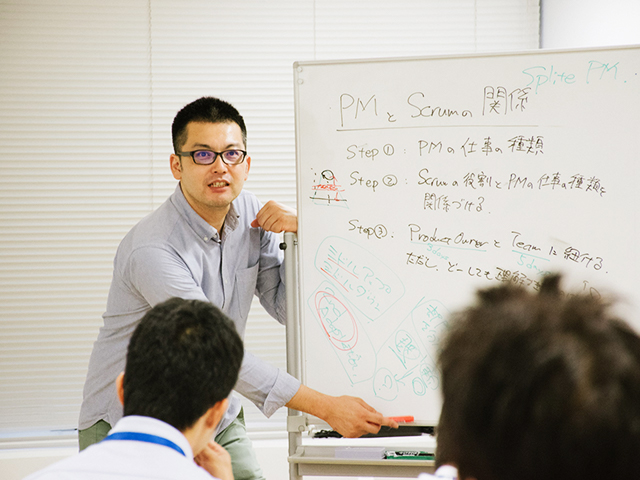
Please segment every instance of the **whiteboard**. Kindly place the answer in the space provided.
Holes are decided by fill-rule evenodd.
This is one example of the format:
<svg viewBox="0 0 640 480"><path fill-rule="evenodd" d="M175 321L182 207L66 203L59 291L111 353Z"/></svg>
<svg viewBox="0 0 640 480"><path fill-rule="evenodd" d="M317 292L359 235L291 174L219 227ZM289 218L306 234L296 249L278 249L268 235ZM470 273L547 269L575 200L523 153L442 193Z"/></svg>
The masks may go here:
<svg viewBox="0 0 640 480"><path fill-rule="evenodd" d="M438 337L447 327L448 315L472 302L476 290L513 281L535 291L545 273L563 272L566 287L599 295L613 292L625 298L631 312L636 312L638 276L638 169L640 126L640 46L616 48L485 55L328 62L301 62L294 64L297 166L299 312L301 333L302 379L306 385L328 394L360 396L385 415L413 415L419 424L436 425L440 410L440 373L435 363Z"/></svg>

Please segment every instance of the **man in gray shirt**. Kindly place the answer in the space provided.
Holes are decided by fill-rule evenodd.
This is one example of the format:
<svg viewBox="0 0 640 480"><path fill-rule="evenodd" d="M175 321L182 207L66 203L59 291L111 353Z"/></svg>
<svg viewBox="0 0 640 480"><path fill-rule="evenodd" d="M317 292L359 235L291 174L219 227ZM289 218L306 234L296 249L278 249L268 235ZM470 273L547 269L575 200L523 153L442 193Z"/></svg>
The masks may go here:
<svg viewBox="0 0 640 480"><path fill-rule="evenodd" d="M123 414L113 386L115 379L124 368L126 347L134 328L145 313L155 305L172 297L210 301L233 319L239 333L243 337L253 295L257 295L266 311L281 323L285 321L284 267L277 232L297 232L296 212L271 200L262 207L256 197L242 189L252 162L246 151L246 129L243 118L233 106L217 98L203 97L189 104L178 112L172 126L174 153L170 159L172 174L179 182L175 191L163 205L143 219L125 236L116 253L113 277L102 327L91 356L79 421L81 449L102 439ZM397 426L393 420L384 417L359 398L327 396L300 384L298 380L246 352L235 390L251 400L268 416L284 405L322 418L342 435L353 437L377 432L382 425ZM229 407L218 428L216 441L227 448L231 456L236 479L263 478L244 428L239 398L230 397Z"/></svg>

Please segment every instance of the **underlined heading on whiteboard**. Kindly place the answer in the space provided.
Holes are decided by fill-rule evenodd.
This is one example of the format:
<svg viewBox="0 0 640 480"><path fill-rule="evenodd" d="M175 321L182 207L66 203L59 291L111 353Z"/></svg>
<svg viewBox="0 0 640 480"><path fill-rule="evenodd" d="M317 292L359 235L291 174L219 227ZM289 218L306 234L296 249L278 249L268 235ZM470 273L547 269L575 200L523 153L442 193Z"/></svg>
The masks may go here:
<svg viewBox="0 0 640 480"><path fill-rule="evenodd" d="M382 130L401 129L442 128L462 128L460 127L469 128L479 127L494 128L500 128L504 127L509 128L536 128L540 125L525 125L527 124L519 125L511 124L509 125L429 125L407 126L392 126L374 127L352 128L339 128L335 131L342 132L374 130Z"/></svg>

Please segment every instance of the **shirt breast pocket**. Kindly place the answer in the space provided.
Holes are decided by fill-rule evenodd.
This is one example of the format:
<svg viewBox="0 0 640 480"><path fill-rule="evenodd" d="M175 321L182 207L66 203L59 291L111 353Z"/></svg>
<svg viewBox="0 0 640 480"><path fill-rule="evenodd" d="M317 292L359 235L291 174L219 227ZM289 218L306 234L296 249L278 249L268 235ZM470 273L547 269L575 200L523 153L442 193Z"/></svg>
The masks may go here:
<svg viewBox="0 0 640 480"><path fill-rule="evenodd" d="M236 280L235 284L238 312L240 317L245 323L248 316L256 286L259 268L259 262L254 266L236 271Z"/></svg>

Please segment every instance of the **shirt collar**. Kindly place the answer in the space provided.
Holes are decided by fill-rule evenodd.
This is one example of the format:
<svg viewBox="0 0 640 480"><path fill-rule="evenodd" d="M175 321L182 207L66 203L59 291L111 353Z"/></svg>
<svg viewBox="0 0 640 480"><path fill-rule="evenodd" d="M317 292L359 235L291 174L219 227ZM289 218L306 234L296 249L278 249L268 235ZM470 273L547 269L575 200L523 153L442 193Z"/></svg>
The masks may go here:
<svg viewBox="0 0 640 480"><path fill-rule="evenodd" d="M144 433L158 436L171 441L180 447L184 451L186 458L194 458L192 449L186 437L178 430L174 427L160 420L151 417L131 415L120 419L109 433L124 432L129 432Z"/></svg>
<svg viewBox="0 0 640 480"><path fill-rule="evenodd" d="M188 223L199 237L206 242L214 241L218 243L226 238L232 231L236 229L239 223L239 216L234 206L234 202L231 203L229 211L226 216L223 229L222 236L220 236L218 231L204 220L191 206L186 199L181 189L180 183L178 183L175 190L170 199L173 204L186 219Z"/></svg>

